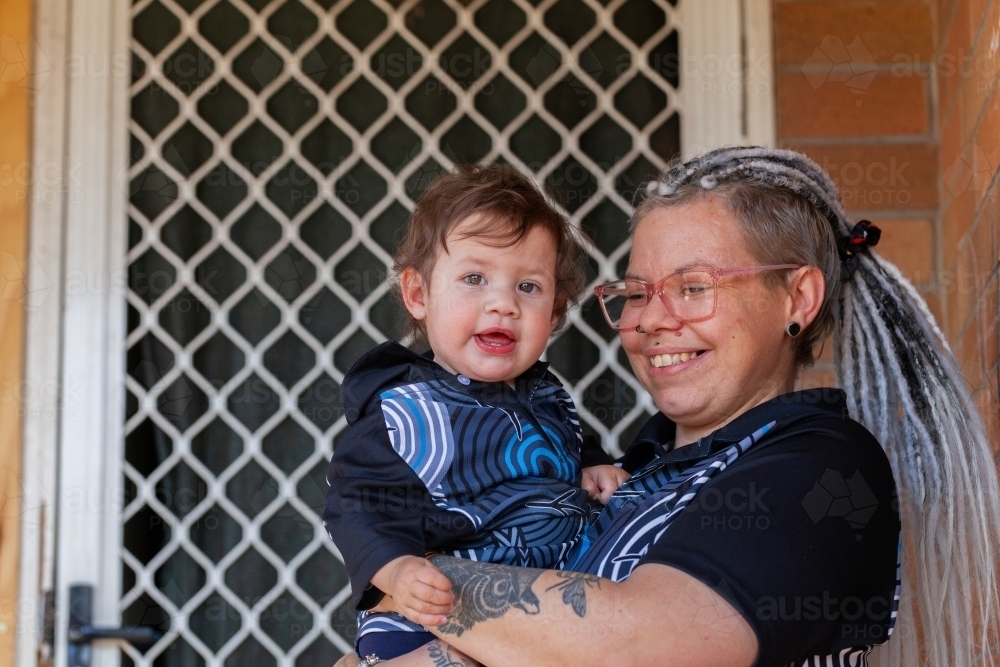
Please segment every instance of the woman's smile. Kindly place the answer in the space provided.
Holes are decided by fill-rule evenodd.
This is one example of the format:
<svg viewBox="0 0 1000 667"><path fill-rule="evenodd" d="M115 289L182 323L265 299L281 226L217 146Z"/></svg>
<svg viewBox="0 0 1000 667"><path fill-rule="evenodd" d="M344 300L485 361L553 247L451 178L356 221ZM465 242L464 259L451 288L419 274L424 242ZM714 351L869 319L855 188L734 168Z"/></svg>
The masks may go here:
<svg viewBox="0 0 1000 667"><path fill-rule="evenodd" d="M707 350L688 350L680 352L659 352L649 356L650 365L654 368L676 368L681 371L681 367L688 368L692 366L692 362L700 358Z"/></svg>

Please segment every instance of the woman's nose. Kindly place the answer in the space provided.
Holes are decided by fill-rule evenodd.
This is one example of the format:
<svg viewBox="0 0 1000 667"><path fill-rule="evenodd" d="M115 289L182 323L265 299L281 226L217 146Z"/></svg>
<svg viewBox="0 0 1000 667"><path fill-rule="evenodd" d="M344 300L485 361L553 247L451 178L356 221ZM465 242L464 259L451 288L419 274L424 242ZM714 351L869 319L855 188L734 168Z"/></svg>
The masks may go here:
<svg viewBox="0 0 1000 667"><path fill-rule="evenodd" d="M643 332L651 333L655 331L664 329L672 331L680 329L683 323L674 316L667 308L661 297L654 293L653 297L646 306L639 318L639 326Z"/></svg>

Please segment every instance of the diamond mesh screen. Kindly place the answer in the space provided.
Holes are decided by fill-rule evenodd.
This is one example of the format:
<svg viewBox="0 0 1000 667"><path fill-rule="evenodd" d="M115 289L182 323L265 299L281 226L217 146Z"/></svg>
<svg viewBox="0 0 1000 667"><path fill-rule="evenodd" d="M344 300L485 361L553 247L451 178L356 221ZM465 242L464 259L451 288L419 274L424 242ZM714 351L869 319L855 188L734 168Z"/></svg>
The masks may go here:
<svg viewBox="0 0 1000 667"><path fill-rule="evenodd" d="M659 0L472 0L140 0L132 6L131 166L122 598L124 623L159 625L169 633L145 654L126 647L123 665L330 665L352 645L354 623L343 566L320 524L326 466L345 423L340 413L339 384L354 359L377 342L400 334L399 309L387 293L386 270L399 231L420 192L438 171L468 160L508 162L533 172L589 236L591 283L619 275L628 256L626 217L636 187L679 151L680 121L676 106L678 37L672 4ZM652 410L593 301L587 301L546 355L577 401L585 427L616 451Z"/></svg>

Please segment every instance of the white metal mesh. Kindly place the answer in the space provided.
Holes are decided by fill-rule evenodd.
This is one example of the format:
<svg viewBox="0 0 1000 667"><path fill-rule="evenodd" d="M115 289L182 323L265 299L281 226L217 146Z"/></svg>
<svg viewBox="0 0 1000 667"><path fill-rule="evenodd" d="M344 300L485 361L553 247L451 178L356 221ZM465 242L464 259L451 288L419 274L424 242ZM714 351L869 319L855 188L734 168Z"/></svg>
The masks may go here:
<svg viewBox="0 0 1000 667"><path fill-rule="evenodd" d="M592 216L592 284L617 275L629 248L619 229L605 230L610 203L621 217L631 209L627 191L670 156L650 139L676 115L674 90L659 67L662 44L676 29L673 5L660 0L544 0L535 6L524 0L457 0L346 1L140 0L133 5L133 85L129 315L122 610L126 622L169 623L170 634L144 655L128 647L122 660L138 664L327 664L352 646L349 594L339 557L319 522L323 472L344 423L335 394L348 364L364 347L392 335L372 322L391 322L383 270L391 263L385 223L398 208L411 209L429 160L447 169L469 149L453 131L466 116L491 139L484 161L501 159L533 172L554 189L588 191L581 165L596 183L585 201L566 200L575 221ZM618 353L618 344L586 307L548 353L580 407L585 424L614 451L653 408ZM499 131L475 102L499 73L524 95L527 104ZM561 137L561 148L540 164L525 164L510 142L535 115ZM407 97L426 94L428 73L448 84L456 107L430 131L408 110ZM398 89L379 76L371 61L398 34L423 61ZM463 90L456 67L438 60L465 33L490 54L490 66ZM344 117L346 93L363 79L386 99L386 109L367 128L357 129ZM582 149L581 138L604 115L628 135L632 147L600 162ZM499 47L475 20L485 5L504 3L524 12L526 22ZM420 148L405 155L398 173L380 160L377 137L400 119L420 138ZM312 134L330 119L353 146L331 170L305 156L320 147ZM558 66L535 88L511 65L510 56L535 32L548 44L530 58L540 80L553 62ZM596 39L611 37L629 56L606 89L595 81L606 69L595 65ZM354 66L328 91L312 51L330 46L338 45ZM431 46L422 42L414 17L436 11L455 15L455 24ZM557 20L583 7L596 16L571 47L545 22L564 32ZM645 11L663 12L663 24L636 46L627 21ZM280 141L280 155L243 163L233 155L265 150L267 133L253 129L254 141L238 139L258 123ZM545 102L568 87L578 92L584 113L570 129L563 120L578 111ZM666 92L666 104L626 115L620 108L652 101L635 100L649 83ZM230 109L228 86L247 102L247 112L233 124L205 118ZM386 26L361 49L346 35L378 26L359 12L385 15ZM236 73L258 39L284 64L274 79L275 58L262 50L250 63L250 84ZM278 95L291 80L302 88L301 99ZM378 192L381 178L386 192L365 211L358 203ZM309 119L297 105L310 94L317 104ZM569 372L571 361L589 358L594 366ZM315 240L318 229L337 242L332 249ZM316 28L304 37L295 31L315 20ZM348 224L339 239L334 232L338 217ZM291 132L274 115L299 124ZM278 319L265 333L268 312Z"/></svg>

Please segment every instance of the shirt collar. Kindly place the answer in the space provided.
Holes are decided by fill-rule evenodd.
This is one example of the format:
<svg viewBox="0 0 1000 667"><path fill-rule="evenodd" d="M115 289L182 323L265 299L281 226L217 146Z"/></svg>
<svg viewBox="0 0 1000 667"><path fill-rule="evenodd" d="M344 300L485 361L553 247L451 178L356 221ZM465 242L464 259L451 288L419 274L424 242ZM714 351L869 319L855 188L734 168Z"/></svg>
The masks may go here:
<svg viewBox="0 0 1000 667"><path fill-rule="evenodd" d="M504 394L509 391L519 395L529 396L541 381L545 379L548 374L549 363L539 360L514 380L513 388L505 382L487 382L475 380L460 374L454 374L444 368L434 361L434 351L429 349L418 356L425 362L420 365L431 373L433 378L444 381L457 390L470 394L478 394L483 393L493 397Z"/></svg>
<svg viewBox="0 0 1000 667"><path fill-rule="evenodd" d="M744 439L766 423L805 412L826 411L841 417L847 416L846 395L840 388L819 388L783 394L752 408L717 430L688 445L674 449L676 425L661 412L650 418L640 430L633 444L626 453L623 464L626 469L633 470L657 456L665 462L682 462L700 460Z"/></svg>

